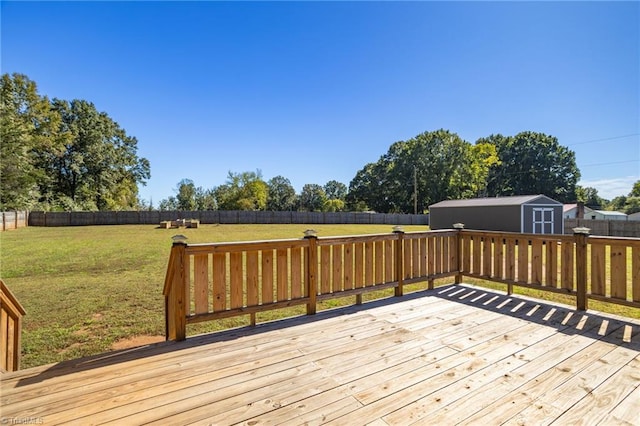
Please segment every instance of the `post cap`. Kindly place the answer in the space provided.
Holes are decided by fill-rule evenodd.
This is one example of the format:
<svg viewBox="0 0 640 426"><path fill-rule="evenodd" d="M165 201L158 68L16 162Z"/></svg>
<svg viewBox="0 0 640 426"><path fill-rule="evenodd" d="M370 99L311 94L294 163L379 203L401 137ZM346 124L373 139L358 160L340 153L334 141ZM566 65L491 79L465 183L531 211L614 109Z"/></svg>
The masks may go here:
<svg viewBox="0 0 640 426"><path fill-rule="evenodd" d="M589 235L590 233L590 228L584 227L575 227L577 228L572 228L574 234L580 234Z"/></svg>
<svg viewBox="0 0 640 426"><path fill-rule="evenodd" d="M393 227L393 232L396 233L404 233L404 231L403 226L399 225L397 225Z"/></svg>
<svg viewBox="0 0 640 426"><path fill-rule="evenodd" d="M463 223L454 223L453 226L454 229L464 229L465 224Z"/></svg>
<svg viewBox="0 0 640 426"><path fill-rule="evenodd" d="M176 235L172 236L173 244L186 244L186 242L188 238L185 236L181 234Z"/></svg>
<svg viewBox="0 0 640 426"><path fill-rule="evenodd" d="M317 231L313 229L308 229L304 231L304 237L306 238L317 237Z"/></svg>

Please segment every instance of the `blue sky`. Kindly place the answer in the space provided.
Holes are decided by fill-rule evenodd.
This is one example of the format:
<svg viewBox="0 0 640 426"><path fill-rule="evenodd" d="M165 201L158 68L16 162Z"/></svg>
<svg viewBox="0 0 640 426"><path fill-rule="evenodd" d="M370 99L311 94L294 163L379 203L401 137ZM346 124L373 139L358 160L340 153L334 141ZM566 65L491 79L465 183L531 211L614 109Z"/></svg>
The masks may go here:
<svg viewBox="0 0 640 426"><path fill-rule="evenodd" d="M261 170L265 181L279 174L289 179L298 192L307 182L323 185L332 178L347 184L365 164L376 161L395 141L406 140L422 132L445 128L471 142L494 133L509 135L528 130L551 134L575 152L583 186L595 186L604 199L628 193L640 174L640 2L74 2L1 2L1 73L22 72L37 83L40 94L65 99L86 99L108 114L138 141L138 154L151 160L151 180L139 190L141 197L155 203L173 194L179 180L186 178L207 189L224 183L228 173Z"/></svg>

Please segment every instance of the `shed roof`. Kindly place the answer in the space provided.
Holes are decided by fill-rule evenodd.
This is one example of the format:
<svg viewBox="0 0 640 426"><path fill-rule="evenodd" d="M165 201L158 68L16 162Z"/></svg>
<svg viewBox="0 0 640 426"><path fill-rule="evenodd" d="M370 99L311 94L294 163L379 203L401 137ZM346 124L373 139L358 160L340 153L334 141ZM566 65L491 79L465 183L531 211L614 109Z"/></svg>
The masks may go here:
<svg viewBox="0 0 640 426"><path fill-rule="evenodd" d="M490 206L509 206L527 204L539 200L546 204L556 204L561 205L561 203L543 195L524 195L522 196L490 197L482 198L455 200L446 200L432 205L429 207L467 207Z"/></svg>

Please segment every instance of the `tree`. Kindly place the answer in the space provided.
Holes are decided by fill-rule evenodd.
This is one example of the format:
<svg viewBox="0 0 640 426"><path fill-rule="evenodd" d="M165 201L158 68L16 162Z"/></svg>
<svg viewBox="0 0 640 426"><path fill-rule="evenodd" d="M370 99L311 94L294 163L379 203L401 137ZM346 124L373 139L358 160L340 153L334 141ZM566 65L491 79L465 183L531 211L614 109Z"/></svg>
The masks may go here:
<svg viewBox="0 0 640 426"><path fill-rule="evenodd" d="M347 196L348 190L346 185L338 181L334 180L331 180L325 184L324 189L326 196L329 200L345 200Z"/></svg>
<svg viewBox="0 0 640 426"><path fill-rule="evenodd" d="M172 211L179 210L178 205L177 199L174 196L170 196L166 199L164 199L160 201L158 208L158 210L163 211Z"/></svg>
<svg viewBox="0 0 640 426"><path fill-rule="evenodd" d="M625 207L627 202L627 197L625 196L619 196L617 197L616 197L610 202L606 205L607 210L618 211L625 211Z"/></svg>
<svg viewBox="0 0 640 426"><path fill-rule="evenodd" d="M262 180L261 172L258 170L254 172L233 173L230 171L228 175L227 182L215 189L214 193L220 210L265 210L267 201L268 187L266 183Z"/></svg>
<svg viewBox="0 0 640 426"><path fill-rule="evenodd" d="M0 206L1 210L32 209L43 196L41 185L47 183L52 177L45 174L41 168L43 154L56 157L64 148L64 138L59 135L57 131L60 124L60 116L51 110L48 98L38 95L36 83L21 74L2 74L0 82Z"/></svg>
<svg viewBox="0 0 640 426"><path fill-rule="evenodd" d="M322 211L327 212L337 212L344 211L345 207L345 203L343 200L337 199L328 199L324 202L323 206Z"/></svg>
<svg viewBox="0 0 640 426"><path fill-rule="evenodd" d="M467 166L459 167L455 172L451 182L454 190L457 194L456 198L472 198L486 196L487 192L487 180L491 167L500 163L499 162L495 146L491 144L481 142L469 147L465 147L462 155L466 157L463 162Z"/></svg>
<svg viewBox="0 0 640 426"><path fill-rule="evenodd" d="M576 184L580 176L575 160L575 153L567 148L560 145L555 137L540 133L526 131L509 138L498 134L480 139L477 143L490 143L495 146L500 161L491 167L488 178L487 192L489 196L530 195L543 194L562 202L571 202L576 200Z"/></svg>
<svg viewBox="0 0 640 426"><path fill-rule="evenodd" d="M583 187L576 184L576 200L579 202L583 202L585 206L594 209L599 209L604 208L608 201L604 199L599 196L596 188L590 187Z"/></svg>
<svg viewBox="0 0 640 426"><path fill-rule="evenodd" d="M314 184L305 184L302 189L299 199L299 206L300 210L312 212L317 211L323 211L324 204L327 199L324 189L320 185Z"/></svg>
<svg viewBox="0 0 640 426"><path fill-rule="evenodd" d="M295 190L288 179L282 176L277 176L267 181L268 195L266 209L270 211L291 211L295 209L297 200Z"/></svg>
<svg viewBox="0 0 640 426"><path fill-rule="evenodd" d="M195 198L196 210L217 210L217 202L215 198L215 191L211 189L207 190L201 187L197 187L195 190Z"/></svg>
<svg viewBox="0 0 640 426"><path fill-rule="evenodd" d="M640 196L632 196L627 198L624 208L624 212L627 214L632 214L638 212L640 212Z"/></svg>
<svg viewBox="0 0 640 426"><path fill-rule="evenodd" d="M366 164L362 169L357 172L355 177L350 183L347 198L347 202L350 210L357 211L361 211L374 210L380 212L389 212L393 207L387 197L385 189L387 176L386 171L387 167L387 163L382 157L378 162Z"/></svg>
<svg viewBox="0 0 640 426"><path fill-rule="evenodd" d="M629 192L629 197L640 197L640 180L639 180L635 182L630 193Z"/></svg>
<svg viewBox="0 0 640 426"><path fill-rule="evenodd" d="M380 212L414 212L414 202L419 212L426 210L430 204L450 198L457 198L473 196L484 189L489 168L497 161L494 149L481 143L474 147L454 133L442 129L432 132L425 132L407 141L399 141L392 144L387 152L375 163L370 163L358 172L350 184L347 200L350 207L366 205L371 209Z"/></svg>
<svg viewBox="0 0 640 426"><path fill-rule="evenodd" d="M137 157L137 140L129 135L105 113L98 112L93 104L81 100L67 101L55 99L51 101L37 93L36 84L22 74L4 74L1 81L0 124L1 175L0 206L4 209L32 208L51 209L110 209L137 208L140 204L138 198L138 184L144 184L150 176L150 166L147 159Z"/></svg>
<svg viewBox="0 0 640 426"><path fill-rule="evenodd" d="M178 184L176 191L177 210L191 211L196 210L197 205L196 200L196 188L194 182L188 179L182 179Z"/></svg>
<svg viewBox="0 0 640 426"><path fill-rule="evenodd" d="M98 112L92 103L81 100L67 101L54 99L51 108L61 116L60 131L68 137L64 152L48 161L47 175L54 176L51 192L68 197L84 209L110 210L134 207L137 203L137 184L144 184L150 176L150 167L148 159L137 157L137 139L127 135L125 131L104 112Z"/></svg>

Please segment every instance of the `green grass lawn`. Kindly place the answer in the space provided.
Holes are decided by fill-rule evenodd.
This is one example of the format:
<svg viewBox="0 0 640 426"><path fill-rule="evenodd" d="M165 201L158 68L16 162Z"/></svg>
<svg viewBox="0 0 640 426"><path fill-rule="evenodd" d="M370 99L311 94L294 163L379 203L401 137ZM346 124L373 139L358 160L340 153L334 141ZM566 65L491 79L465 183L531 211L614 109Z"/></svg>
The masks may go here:
<svg viewBox="0 0 640 426"><path fill-rule="evenodd" d="M160 340L164 335L164 301L162 290L173 234L186 234L189 243L302 238L304 230L311 228L317 230L320 237L392 232L391 225L202 225L197 229L159 229L152 225L130 225L126 226L97 226L52 228L32 227L0 233L0 275L28 312L24 319L22 368L105 352L120 344L130 344L139 336L154 336ZM189 335L248 324L250 320L245 316L189 326ZM515 287L516 293L575 306L575 298L552 293ZM640 309L589 301L589 308L640 319ZM304 305L289 309L270 311L258 314L258 322L304 313ZM354 297L324 301L318 309L326 309L353 303ZM505 291L506 285L469 279L465 281ZM365 300L392 295L393 289L364 294ZM407 292L425 288L426 282L406 287ZM424 231L426 226L405 226L405 231Z"/></svg>
<svg viewBox="0 0 640 426"><path fill-rule="evenodd" d="M392 232L392 226L388 225L202 225L197 229L158 229L152 225L66 227L31 227L0 233L0 275L27 311L24 321L22 342L23 354L21 364L23 368L109 351L116 342L139 336L164 336L164 301L162 290L173 235L179 233L187 236L190 243L300 238L308 227L317 230L319 236L353 235ZM193 326L190 334L246 324L247 318L239 317L203 325ZM265 320L286 314L280 310L258 315L258 320ZM426 226L405 226L406 231L425 230ZM325 308L335 306L341 302L333 300L326 304Z"/></svg>

